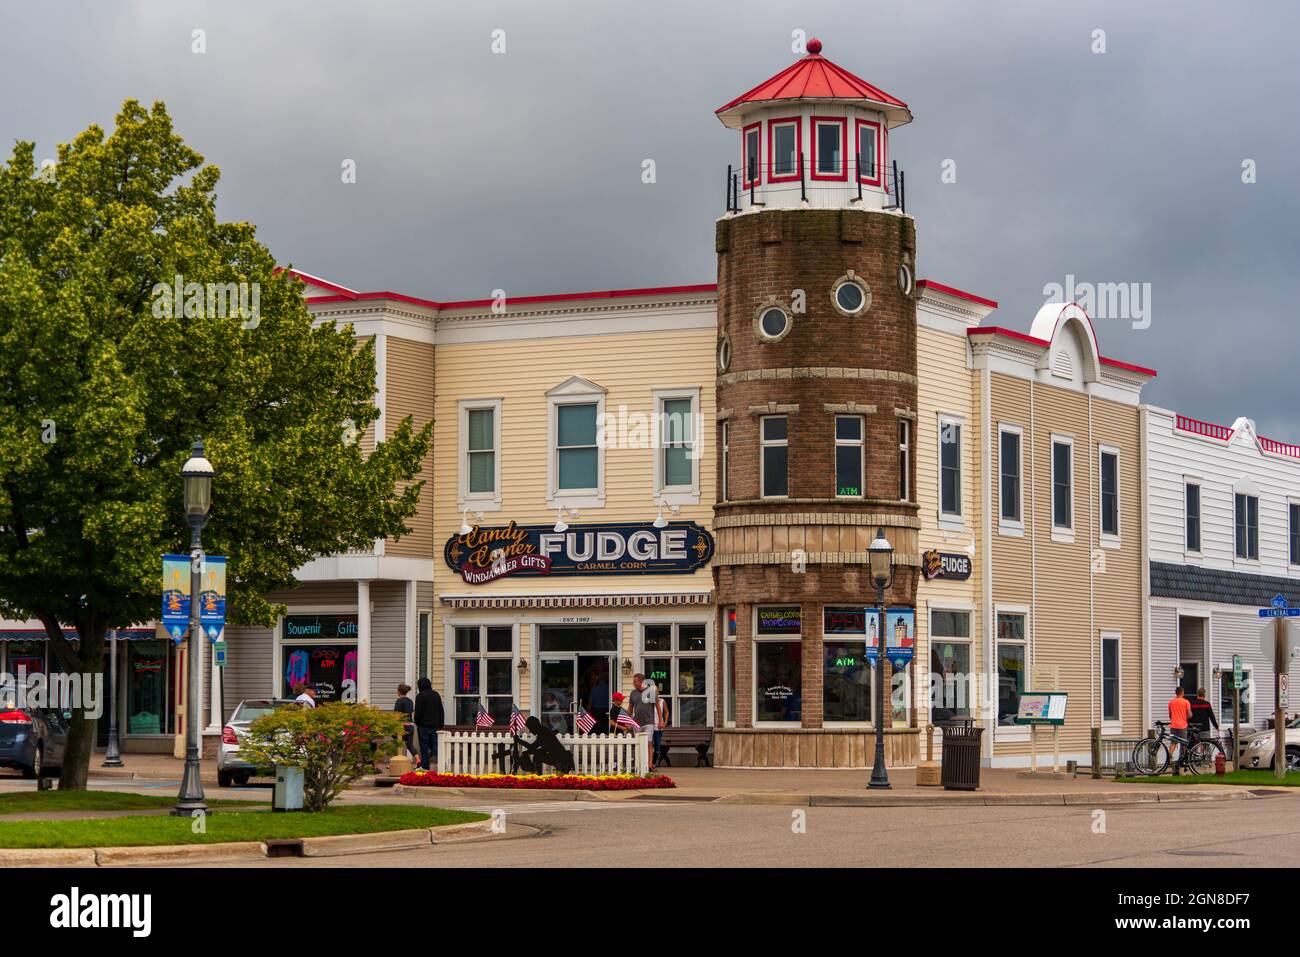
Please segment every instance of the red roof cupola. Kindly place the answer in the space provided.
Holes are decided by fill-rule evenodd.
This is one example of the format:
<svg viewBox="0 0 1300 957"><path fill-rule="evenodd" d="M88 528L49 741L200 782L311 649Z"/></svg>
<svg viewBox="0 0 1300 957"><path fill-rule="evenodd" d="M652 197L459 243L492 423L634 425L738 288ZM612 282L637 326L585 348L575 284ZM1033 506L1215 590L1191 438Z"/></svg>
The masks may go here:
<svg viewBox="0 0 1300 957"><path fill-rule="evenodd" d="M722 123L732 129L741 129L746 116L758 109L785 101L805 101L815 104L849 104L869 107L884 115L888 129L903 125L912 120L911 112L904 102L837 65L821 55L822 42L813 37L807 44L807 53L793 64L715 111Z"/></svg>

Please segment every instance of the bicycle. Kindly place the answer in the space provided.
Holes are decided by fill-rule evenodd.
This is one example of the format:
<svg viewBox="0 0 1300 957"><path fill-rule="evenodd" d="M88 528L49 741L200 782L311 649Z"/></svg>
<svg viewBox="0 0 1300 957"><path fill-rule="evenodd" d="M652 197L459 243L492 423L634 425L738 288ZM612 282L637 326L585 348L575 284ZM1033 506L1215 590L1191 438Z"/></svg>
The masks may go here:
<svg viewBox="0 0 1300 957"><path fill-rule="evenodd" d="M1216 739L1199 736L1189 729L1188 739L1177 738L1169 731L1168 722L1157 721L1156 726L1160 733L1154 738L1144 739L1135 746L1132 755L1132 763L1140 774L1154 776L1162 774L1169 768L1171 757L1171 743L1177 742L1179 752L1178 769L1196 775L1211 773L1214 769L1216 753L1225 753L1221 743Z"/></svg>

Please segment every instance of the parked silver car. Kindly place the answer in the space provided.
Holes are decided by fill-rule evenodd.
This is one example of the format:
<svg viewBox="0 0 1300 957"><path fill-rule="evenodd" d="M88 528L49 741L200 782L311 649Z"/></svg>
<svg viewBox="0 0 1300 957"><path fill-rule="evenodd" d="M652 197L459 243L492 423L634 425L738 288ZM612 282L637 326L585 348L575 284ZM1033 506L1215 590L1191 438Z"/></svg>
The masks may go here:
<svg viewBox="0 0 1300 957"><path fill-rule="evenodd" d="M1243 735L1242 767L1248 769L1274 769L1275 733L1271 730ZM1286 766L1288 772L1300 772L1300 716L1292 719L1287 723Z"/></svg>
<svg viewBox="0 0 1300 957"><path fill-rule="evenodd" d="M222 741L217 757L219 785L223 787L246 784L251 776L258 774L258 770L238 755L242 740L252 721L283 706L293 704L292 699L245 699L238 704L222 731Z"/></svg>

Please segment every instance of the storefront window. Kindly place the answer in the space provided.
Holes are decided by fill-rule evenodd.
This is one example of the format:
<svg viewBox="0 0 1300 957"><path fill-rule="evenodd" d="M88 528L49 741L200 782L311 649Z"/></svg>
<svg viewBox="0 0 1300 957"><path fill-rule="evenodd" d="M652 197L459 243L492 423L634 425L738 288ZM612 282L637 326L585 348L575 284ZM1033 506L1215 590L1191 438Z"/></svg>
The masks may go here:
<svg viewBox="0 0 1300 957"><path fill-rule="evenodd" d="M661 696L667 705L670 724L680 726L705 726L709 724L707 701L707 655L706 626L702 623L682 623L678 624L646 624L643 631L643 670L647 677L655 682Z"/></svg>
<svg viewBox="0 0 1300 957"><path fill-rule="evenodd" d="M998 724L1012 726L1019 709L1020 698L1025 690L1026 668L1025 615L1018 613L1001 613L997 614L998 694Z"/></svg>
<svg viewBox="0 0 1300 957"><path fill-rule="evenodd" d="M514 682L515 666L513 626L474 625L455 627L451 683L453 703L451 722L458 725L474 725L480 703L499 726L508 723L514 700Z"/></svg>
<svg viewBox="0 0 1300 957"><path fill-rule="evenodd" d="M868 722L873 720L872 700L873 670L866 656L868 621L874 626L877 614L861 608L827 608L823 612L824 701L823 718L825 722Z"/></svg>
<svg viewBox="0 0 1300 957"><path fill-rule="evenodd" d="M170 711L169 666L169 649L167 640L151 641L132 641L127 644L126 682L127 698L127 734L165 734L169 729Z"/></svg>
<svg viewBox="0 0 1300 957"><path fill-rule="evenodd" d="M975 698L976 683L971 662L971 642L970 613L966 611L935 610L931 611L930 645L931 661L931 676L930 685L932 718L937 721L971 717Z"/></svg>
<svg viewBox="0 0 1300 957"><path fill-rule="evenodd" d="M6 650L7 656L6 669L10 674L17 676L21 670L29 675L33 674L44 673L46 657L46 641L15 641L6 643Z"/></svg>
<svg viewBox="0 0 1300 957"><path fill-rule="evenodd" d="M724 722L734 722L736 718L736 613L736 607L730 606L723 609L724 634L723 657L724 710L723 716Z"/></svg>
<svg viewBox="0 0 1300 957"><path fill-rule="evenodd" d="M321 615L317 616L289 616L284 619L283 646L282 652L284 665L282 694L287 697L297 696L294 688L305 685L315 690L318 702L346 700L355 702L358 660L356 647L357 619L356 615Z"/></svg>
<svg viewBox="0 0 1300 957"><path fill-rule="evenodd" d="M754 660L755 682L755 720L761 722L801 722L801 682L802 650L800 641L760 640L755 642Z"/></svg>

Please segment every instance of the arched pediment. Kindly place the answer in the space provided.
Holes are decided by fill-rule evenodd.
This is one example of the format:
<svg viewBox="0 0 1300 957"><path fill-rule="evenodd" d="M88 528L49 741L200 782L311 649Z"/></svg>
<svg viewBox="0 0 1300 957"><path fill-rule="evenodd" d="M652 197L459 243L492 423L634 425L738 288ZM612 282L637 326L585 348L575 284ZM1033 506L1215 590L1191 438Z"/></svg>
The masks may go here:
<svg viewBox="0 0 1300 957"><path fill-rule="evenodd" d="M1046 303L1036 314L1031 327L1031 336L1048 343L1048 348L1039 364L1039 368L1059 377L1079 383L1100 381L1100 356L1092 321L1083 308L1076 303Z"/></svg>

